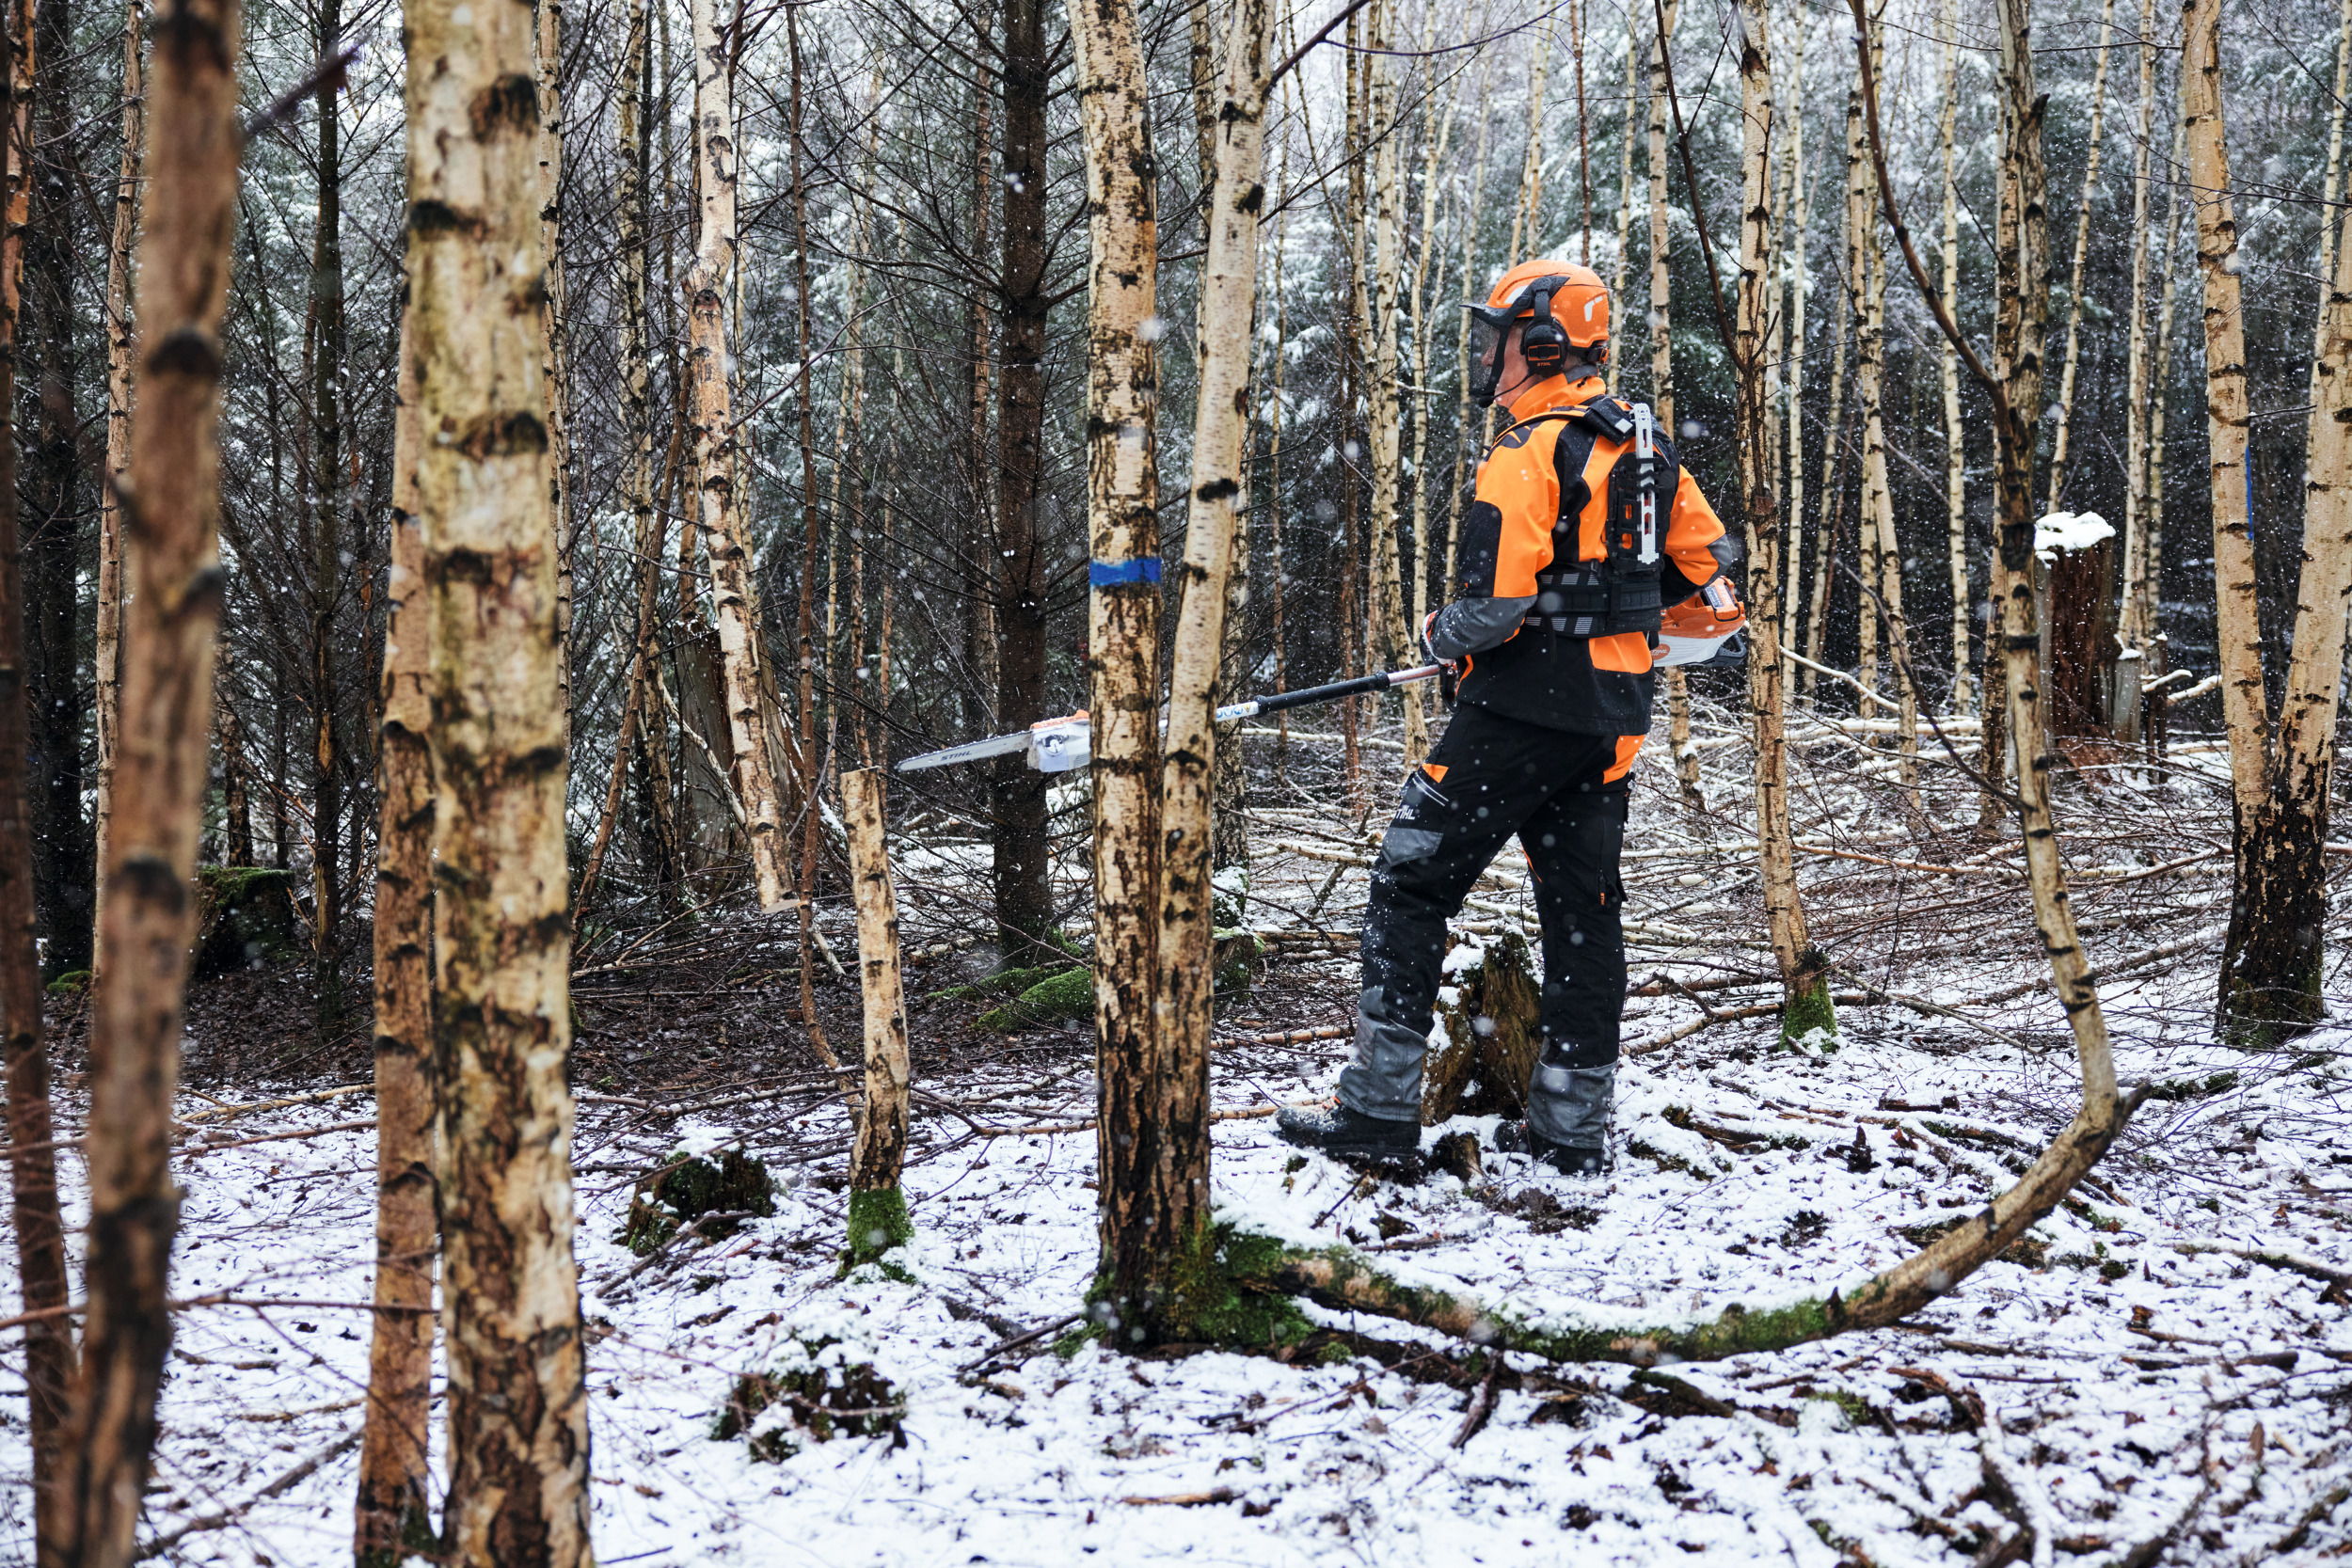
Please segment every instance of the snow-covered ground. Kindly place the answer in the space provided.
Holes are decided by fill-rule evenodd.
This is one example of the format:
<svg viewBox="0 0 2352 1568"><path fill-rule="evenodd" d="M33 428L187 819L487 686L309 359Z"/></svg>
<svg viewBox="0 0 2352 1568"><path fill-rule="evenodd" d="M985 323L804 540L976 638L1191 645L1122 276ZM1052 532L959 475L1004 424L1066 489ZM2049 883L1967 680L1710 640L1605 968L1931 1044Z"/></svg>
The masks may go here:
<svg viewBox="0 0 2352 1568"><path fill-rule="evenodd" d="M912 1167L918 1284L834 1277L844 1200L816 1180L790 1185L771 1220L597 1294L635 1261L613 1239L628 1191L612 1165L660 1153L653 1140L586 1153L580 1252L589 1288L596 1538L605 1563L1534 1562L1954 1563L2042 1518L2061 1561L2111 1563L2160 1535L2175 1562L2302 1561L2352 1551L2352 1330L2343 1288L2238 1255L2266 1250L2351 1269L2352 1164L2301 1129L2339 1110L2335 1071L2352 1034L2314 1037L2299 1069L2260 1073L2220 1052L2124 1060L2125 1078L2241 1074L2218 1098L2153 1104L2083 1200L2036 1231L2039 1266L1995 1261L1909 1327L1655 1376L1506 1358L1485 1426L1455 1447L1478 1388L1449 1386L1439 1358L1349 1356L1311 1367L1220 1353L1160 1361L1038 1344L959 1377L1007 1337L981 1315L1028 1327L1073 1311L1094 1266L1091 1135L968 1138ZM2037 1146L2068 1110L2065 1059L1932 1055L1890 1041L1851 1045L1834 1057L1644 1063L1626 1070L1616 1172L1605 1185L1575 1185L1491 1155L1483 1193L1452 1175L1367 1188L1337 1164L1295 1161L1261 1118L1219 1123L1216 1172L1222 1203L1391 1249L1392 1264L1513 1303L1608 1302L1663 1316L1819 1291L1861 1277L1911 1248L1901 1232L1968 1213L2005 1175L2001 1157ZM172 1549L185 1562L320 1564L345 1561L366 1318L347 1308L194 1309L180 1317L151 1520L156 1534L226 1513ZM332 1302L365 1300L370 1217L366 1132L228 1148L192 1160L176 1293ZM709 1434L734 1380L811 1334L856 1347L906 1398L903 1440L835 1438L772 1464ZM1226 1073L1233 1103L1315 1087L1263 1062ZM271 1132L350 1119L362 1101L269 1114ZM1466 1352L1391 1323L1318 1316L1404 1346ZM0 1493L0 1528L22 1561L25 1495ZM22 1404L9 1402L0 1465L23 1475ZM1745 1151L1665 1120L1667 1107L1745 1143ZM334 1456L273 1497L271 1483L325 1450ZM695 1139L730 1137L746 1122L681 1125ZM1624 1151L1629 1135L1688 1169ZM602 1143L592 1106L581 1146Z"/></svg>
<svg viewBox="0 0 2352 1568"><path fill-rule="evenodd" d="M2125 1082L2165 1084L2070 1205L1902 1329L1658 1372L1502 1359L1389 1322L1310 1310L1337 1334L1293 1362L1217 1352L1154 1359L1006 1340L1075 1313L1095 1265L1090 1053L1076 1029L1044 1029L917 1075L912 1282L837 1278L846 1117L798 1062L719 1091L586 1093L578 1145L597 1543L606 1564L1253 1563L1956 1564L2030 1560L2074 1565L2296 1563L2352 1554L2352 1036L2339 882L2329 939L2332 1025L2275 1054L2216 1047L2207 1020L2228 853L2218 756L2184 747L2169 778L2090 759L2067 803L2068 849ZM1669 768L1646 768L1628 856L1636 1000L1608 1181L1577 1185L1489 1152L1483 1177L1376 1182L1280 1146L1262 1115L1216 1123L1216 1194L1231 1212L1378 1251L1386 1265L1527 1308L1581 1303L1663 1318L1851 1286L1982 1204L2074 1112L2074 1057L2037 963L2011 844L1968 837L1974 797L1931 763L1923 815L1864 724L1818 720L1801 735L1796 795L1814 927L1850 984L1899 1003L1843 1009L1844 1046L1827 1057L1772 1051L1767 1019L1700 1022L1692 987L1719 1010L1768 1001L1748 829L1734 814L1677 808ZM175 1562L304 1566L347 1562L371 1256L372 1134L347 1130L215 1148L191 1138L175 1294L239 1299L180 1313L149 1530ZM779 1462L711 1434L732 1387L815 1338L890 1378L906 1403L899 1435L811 1440ZM1255 814L1253 917L1271 929L1353 929L1380 802L1342 814L1292 778ZM644 1271L615 1238L634 1179L683 1140L763 1154L784 1183L775 1214L712 1246L673 1248ZM1327 1092L1346 1042L1230 1038L1215 1054L1218 1104L1239 1114ZM1344 1022L1356 982L1344 951L1295 944L1219 1036ZM921 886L977 875L977 858L941 828L901 851L911 947L955 928L971 892ZM29 1561L23 1391L12 1368L0 1390L0 1565ZM217 1122L216 1141L313 1132L371 1114L365 1094ZM1742 800L1738 728L1701 713L1709 797ZM1469 927L1515 927L1525 892L1507 859L1467 911ZM952 956L915 975L917 997L943 985Z"/></svg>

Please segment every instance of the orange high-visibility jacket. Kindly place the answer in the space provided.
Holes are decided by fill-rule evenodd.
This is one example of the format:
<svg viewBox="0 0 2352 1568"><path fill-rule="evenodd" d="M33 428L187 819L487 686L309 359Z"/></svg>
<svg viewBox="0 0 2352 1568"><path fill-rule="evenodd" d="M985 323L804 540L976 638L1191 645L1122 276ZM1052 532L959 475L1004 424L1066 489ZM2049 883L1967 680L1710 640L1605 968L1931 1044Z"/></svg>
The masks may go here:
<svg viewBox="0 0 2352 1568"><path fill-rule="evenodd" d="M1589 372L1576 382L1556 375L1527 388L1509 405L1510 421L1479 467L1473 503L1462 521L1454 599L1434 619L1428 636L1434 652L1463 663L1459 699L1522 721L1569 732L1624 736L1613 778L1628 769L1649 725L1654 680L1648 634L1555 615L1562 573L1608 559L1610 474L1621 460L1631 465L1632 442L1614 439L1581 417L1544 419L1548 410L1573 411L1606 395L1600 376ZM1657 603L1671 607L1696 593L1739 558L1739 547L1661 436L1655 491L1659 527Z"/></svg>

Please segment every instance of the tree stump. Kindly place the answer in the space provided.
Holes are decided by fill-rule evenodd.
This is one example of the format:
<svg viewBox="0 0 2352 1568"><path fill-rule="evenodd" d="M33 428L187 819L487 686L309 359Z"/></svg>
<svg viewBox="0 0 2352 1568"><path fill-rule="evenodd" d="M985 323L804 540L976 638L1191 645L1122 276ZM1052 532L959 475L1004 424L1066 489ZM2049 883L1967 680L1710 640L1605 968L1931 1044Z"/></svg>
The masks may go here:
<svg viewBox="0 0 2352 1568"><path fill-rule="evenodd" d="M2037 524L2037 585L2042 600L2048 724L2052 736L2112 738L2119 673L2120 586L2113 529L2096 514L2052 513Z"/></svg>
<svg viewBox="0 0 2352 1568"><path fill-rule="evenodd" d="M1437 1126L1459 1114L1524 1117L1527 1091L1540 1049L1541 986L1534 972L1530 946L1521 936L1511 934L1486 944L1477 962L1452 974L1459 1000L1438 1007L1448 1043L1432 1053L1424 1076L1422 1122Z"/></svg>

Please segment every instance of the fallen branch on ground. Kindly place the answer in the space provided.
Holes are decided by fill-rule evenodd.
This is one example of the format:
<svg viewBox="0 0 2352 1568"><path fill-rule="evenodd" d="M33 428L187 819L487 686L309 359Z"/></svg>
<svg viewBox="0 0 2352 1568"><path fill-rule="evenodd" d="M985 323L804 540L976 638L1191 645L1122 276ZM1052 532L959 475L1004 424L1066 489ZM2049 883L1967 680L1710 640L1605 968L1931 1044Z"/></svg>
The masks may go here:
<svg viewBox="0 0 2352 1568"><path fill-rule="evenodd" d="M1534 1313L1391 1275L1349 1246L1303 1247L1230 1224L1220 1227L1219 1250L1225 1272L1241 1288L1263 1293L1299 1295L1334 1310L1372 1312L1499 1349L1520 1350L1556 1361L1601 1361L1650 1366L1666 1361L1699 1361L1787 1348L1848 1332L1890 1326L1946 1293L2055 1209L2118 1135L2145 1092L2119 1098L2106 1074L2087 1074L2086 1103L2014 1185L1913 1256L1849 1291L1756 1309L1733 1303L1709 1319L1646 1324Z"/></svg>

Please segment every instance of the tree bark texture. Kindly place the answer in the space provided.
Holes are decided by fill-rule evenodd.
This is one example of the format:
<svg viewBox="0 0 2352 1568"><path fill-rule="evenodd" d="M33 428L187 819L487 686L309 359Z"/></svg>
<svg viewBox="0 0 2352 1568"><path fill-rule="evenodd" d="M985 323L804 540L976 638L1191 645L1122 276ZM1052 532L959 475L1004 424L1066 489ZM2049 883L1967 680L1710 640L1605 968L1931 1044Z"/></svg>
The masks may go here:
<svg viewBox="0 0 2352 1568"><path fill-rule="evenodd" d="M437 1261L431 879L436 804L430 751L432 721L424 544L416 491L421 413L407 333L414 315L405 312L394 419L390 545L377 763L379 814L373 923L373 1063L377 1117L374 1304L368 1382L355 1520L355 1557L359 1568L396 1568L408 1553L433 1548L428 1437L434 1280Z"/></svg>
<svg viewBox="0 0 2352 1568"><path fill-rule="evenodd" d="M1089 665L1092 747L1096 1009L1099 1040L1100 1323L1116 1344L1148 1340L1166 1304L1164 1283L1182 1248L1197 1240L1179 1225L1191 1216L1193 1201L1168 1118L1179 1078L1167 1037L1155 1026L1160 862L1158 649L1161 597L1156 515L1156 360L1146 325L1156 317L1156 163L1146 122L1146 78L1132 0L1082 0L1071 9L1086 151L1089 243L1088 482L1091 544Z"/></svg>
<svg viewBox="0 0 2352 1568"><path fill-rule="evenodd" d="M44 993L39 956L27 767L29 748L24 588L17 508L16 370L22 319L23 235L30 177L24 137L10 134L4 144L5 173L0 175L0 1069L5 1069L11 1202L22 1308L26 1315L64 1308L70 1291L56 1182L50 1061L44 1032ZM57 1536L76 1354L72 1323L62 1315L33 1319L23 1326L36 1532L43 1541ZM0 77L0 127L16 128L35 67L28 4L9 7L5 42L8 58Z"/></svg>
<svg viewBox="0 0 2352 1568"><path fill-rule="evenodd" d="M227 295L240 140L235 68L241 19L236 0L174 0L159 10L151 89L148 214L141 247L140 377L123 514L129 566L115 812L106 869L108 968L92 992L90 1108L85 1134L91 1212L85 1274L87 1306L60 1535L43 1547L56 1560L104 1568L129 1563L156 1433L155 1403L171 1333L165 1297L180 1198L169 1167L169 1140L195 904L191 881L199 834L222 579L217 555L220 328Z"/></svg>
<svg viewBox="0 0 2352 1568"><path fill-rule="evenodd" d="M1772 223L1771 201L1772 82L1764 0L1740 0L1739 39L1741 87L1741 204L1738 252L1740 268L1730 347L1739 381L1735 417L1740 454L1739 485L1746 548L1750 651L1747 667L1756 754L1756 804L1760 870L1771 939L1784 986L1783 1032L1791 1039L1836 1028L1822 957L1812 944L1795 875L1785 734L1787 673L1778 643L1780 585L1776 574L1781 519L1769 456L1772 410L1763 373L1773 293L1768 268Z"/></svg>
<svg viewBox="0 0 2352 1568"><path fill-rule="evenodd" d="M432 729L435 1003L449 1379L450 1470L443 1560L471 1568L584 1568L590 1561L584 1354L572 1237L568 891L563 829L565 757L554 535L549 525L537 104L531 0L412 0L407 9L410 350L422 430L416 481L423 546Z"/></svg>
<svg viewBox="0 0 2352 1568"><path fill-rule="evenodd" d="M1214 793L1218 736L1213 721L1226 645L1227 580L1248 509L1248 390L1255 300L1272 11L1265 0L1236 0L1231 10L1215 111L1214 165L1196 333L1200 352L1184 556L1178 569L1180 611L1172 646L1168 724L1162 778L1158 963L1154 1029L1166 1082L1155 1088L1159 1198L1173 1208L1152 1221L1165 1236L1183 1244L1204 1224L1209 1209L1209 1046L1215 980L1212 904Z"/></svg>
<svg viewBox="0 0 2352 1568"><path fill-rule="evenodd" d="M2119 627L2123 678L2110 722L2119 738L2130 743L2141 739L2141 688L2150 673L2151 640L2156 629L2147 581L2151 565L2146 551L2150 376L2148 314L2152 162L2157 124L2155 0L2141 0L2137 132L2133 162L2129 307L2127 332L2122 549L2122 594Z"/></svg>
<svg viewBox="0 0 2352 1568"><path fill-rule="evenodd" d="M714 0L691 0L698 161L695 259L683 282L688 318L688 362L698 520L708 560L734 782L742 805L756 892L763 911L781 910L791 879L790 854L762 705L758 602L737 482L740 442L732 399L732 357L726 321L727 297L739 264L737 221L738 161L732 92L732 60L719 31Z"/></svg>
<svg viewBox="0 0 2352 1568"><path fill-rule="evenodd" d="M343 388L345 335L342 222L340 81L332 79L318 93L315 152L315 202L307 336L310 372L308 465L311 488L309 683L312 740L312 976L317 1033L324 1041L341 1022L342 1004L339 960L344 887L341 875L343 819L343 768L337 728L339 709L337 608L342 595L345 511ZM323 59L339 44L341 0L324 0L315 10L314 51Z"/></svg>
<svg viewBox="0 0 2352 1568"><path fill-rule="evenodd" d="M1960 364L1954 346L1946 341L1938 346L1945 444L1946 534L1951 602L1951 712L1963 713L1975 705L1970 627L1972 605L1967 532L1964 426L1962 422ZM1960 219L1957 170L1957 134L1959 101L1958 0L1945 0L1942 14L1941 213L1941 245L1938 286L1947 312L1957 316L1959 306Z"/></svg>
<svg viewBox="0 0 2352 1568"><path fill-rule="evenodd" d="M883 773L867 768L841 775L843 814L851 867L864 1019L864 1102L858 1117L850 1170L850 1202L849 1257L863 1261L905 1239L905 1207L900 1186L908 1127L911 1071L901 978L898 918L885 833Z"/></svg>
<svg viewBox="0 0 2352 1568"><path fill-rule="evenodd" d="M2217 1024L2226 1034L2261 1041L2301 1034L2323 1017L2321 991L2326 891L2324 860L2327 781L2345 624L2343 507L2334 451L2344 373L2333 343L2316 357L2313 379L2328 378L2314 407L2304 538L2285 701L2274 714L2265 693L2247 467L2249 426L2236 228L2221 114L2219 0L2190 0L2184 9L2183 106L2203 285L2210 473L2217 590L2217 634L2233 782L2234 876L2219 984ZM2340 279L2330 279L2327 331L2336 337Z"/></svg>
<svg viewBox="0 0 2352 1568"><path fill-rule="evenodd" d="M598 829L575 895L575 911L588 910L614 829L633 753L667 760L661 726L647 720L660 710L652 689L658 666L660 586L667 521L657 509L654 489L650 355L646 317L649 146L645 85L649 67L649 24L646 0L628 0L621 83L616 114L617 171L615 197L620 270L620 387L622 417L629 444L620 497L629 517L636 548L636 626L624 712ZM672 835L656 821L658 878L666 886L675 863ZM652 736L651 744L641 746L640 736Z"/></svg>
<svg viewBox="0 0 2352 1568"><path fill-rule="evenodd" d="M87 700L81 663L81 590L87 484L78 400L83 378L77 284L89 197L72 150L80 114L73 86L80 66L71 0L51 0L32 9L19 58L22 92L10 131L26 138L30 183L28 219L23 227L19 380L30 391L30 436L20 458L20 540L25 616L34 876L49 974L88 970L94 951L95 861L91 825L84 815L83 730Z"/></svg>
<svg viewBox="0 0 2352 1568"><path fill-rule="evenodd" d="M1025 727L1045 718L1045 555L1038 528L1046 398L1043 364L1048 327L1047 121L1051 67L1045 34L1046 0L1004 0L1002 233L997 430L994 506L997 540L993 567L996 608L997 724L1004 729ZM993 865L1000 931L1007 940L1041 938L1053 922L1045 775L1016 764L1004 764L992 776Z"/></svg>
<svg viewBox="0 0 2352 1568"><path fill-rule="evenodd" d="M2069 279L2065 343L2047 484L2045 510L2055 512L2064 505L2070 450L2071 424L2080 360L2085 271L2089 251L2092 203L2097 194L2106 106L2106 87L2109 64L2114 0L2103 0L2091 91L2091 110L2088 132L2085 172L2077 212Z"/></svg>
<svg viewBox="0 0 2352 1568"><path fill-rule="evenodd" d="M113 770L119 723L123 551L120 511L112 479L127 470L135 365L135 250L143 173L145 100L143 0L127 0L125 8L119 167L115 187L108 257L104 329L107 347L104 480L100 488L93 673L97 773L94 827L97 863L104 863L112 805ZM103 885L100 885L94 929L103 929ZM93 951L93 972L103 967L103 953Z"/></svg>
<svg viewBox="0 0 2352 1568"><path fill-rule="evenodd" d="M1667 140L1669 50L1676 27L1679 0L1664 0L1653 39L1647 150L1649 261L1648 320L1651 353L1651 399L1661 428L1677 433L1672 380L1671 329L1670 214L1668 199Z"/></svg>

